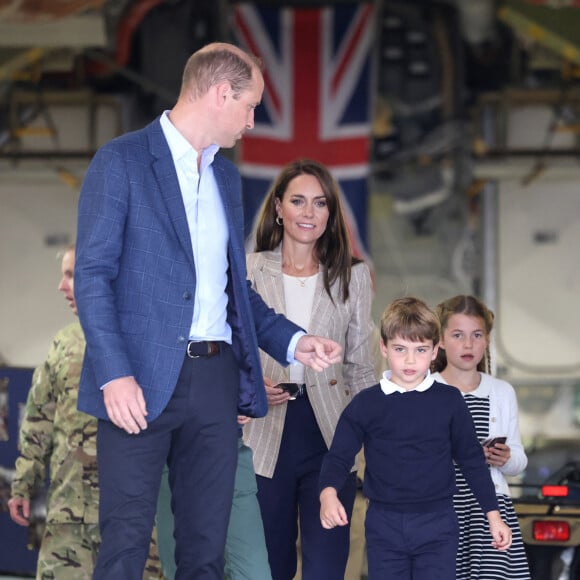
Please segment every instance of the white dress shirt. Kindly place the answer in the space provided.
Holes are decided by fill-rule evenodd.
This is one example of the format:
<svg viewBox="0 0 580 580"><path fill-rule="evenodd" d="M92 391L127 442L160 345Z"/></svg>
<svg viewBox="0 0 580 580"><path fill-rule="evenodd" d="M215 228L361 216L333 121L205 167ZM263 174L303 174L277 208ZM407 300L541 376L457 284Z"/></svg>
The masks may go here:
<svg viewBox="0 0 580 580"><path fill-rule="evenodd" d="M170 121L166 110L160 120L162 129L168 143L174 162L184 204L192 245L196 275L196 283L193 318L189 338L193 340L216 340L225 341L231 344L232 332L227 320L227 309L228 297L226 292L228 263L227 248L229 233L222 201L211 165L219 147L212 144L199 154ZM198 166L198 155L202 158Z"/></svg>

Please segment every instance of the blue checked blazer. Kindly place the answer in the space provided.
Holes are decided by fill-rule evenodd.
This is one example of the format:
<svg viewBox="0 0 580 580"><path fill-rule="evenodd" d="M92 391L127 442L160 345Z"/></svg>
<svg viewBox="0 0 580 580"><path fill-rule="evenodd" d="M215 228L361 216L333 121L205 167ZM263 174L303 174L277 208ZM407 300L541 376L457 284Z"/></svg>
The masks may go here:
<svg viewBox="0 0 580 580"><path fill-rule="evenodd" d="M194 260L184 206L170 150L158 119L141 130L121 136L100 148L88 168L79 198L75 271L75 297L87 344L79 391L78 406L80 410L103 419L108 419L100 387L116 378L133 375L143 390L150 422L162 412L172 395L183 363L193 314L196 280ZM282 364L286 364L287 347L292 336L299 328L268 308L246 280L241 182L236 166L217 154L212 166L224 206L229 230L228 321L232 329L232 345L240 368L239 412L249 416L264 416L267 408L257 344Z"/></svg>

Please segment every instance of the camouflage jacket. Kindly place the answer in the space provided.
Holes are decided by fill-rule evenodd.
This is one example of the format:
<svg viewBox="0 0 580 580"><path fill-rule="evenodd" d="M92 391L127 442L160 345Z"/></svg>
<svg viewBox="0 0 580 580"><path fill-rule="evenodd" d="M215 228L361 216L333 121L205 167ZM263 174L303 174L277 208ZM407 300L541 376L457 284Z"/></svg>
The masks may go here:
<svg viewBox="0 0 580 580"><path fill-rule="evenodd" d="M78 388L85 346L85 339L80 325L77 321L59 331L51 344L46 361L36 369L28 396L19 436L20 455L17 460L15 477L12 483L12 496L30 499L38 485L44 482L48 465L50 482L47 498L47 523L78 523L91 524L98 523L98 485L96 451L97 419L77 410Z"/></svg>

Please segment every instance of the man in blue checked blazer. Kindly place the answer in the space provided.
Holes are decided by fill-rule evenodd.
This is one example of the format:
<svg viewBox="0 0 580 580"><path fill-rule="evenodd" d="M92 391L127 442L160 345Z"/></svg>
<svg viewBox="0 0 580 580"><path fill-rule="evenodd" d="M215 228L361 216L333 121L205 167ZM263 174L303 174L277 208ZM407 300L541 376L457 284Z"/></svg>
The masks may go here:
<svg viewBox="0 0 580 580"><path fill-rule="evenodd" d="M98 151L86 174L79 201L75 291L80 319L86 336L87 346L79 393L79 409L98 417L98 456L102 544L94 574L94 579L141 579L153 526L162 467L168 462L175 520L177 578L222 580L223 554L237 458L237 414L264 416L267 407L257 345L283 364L297 360L319 370L340 360L340 347L332 341L309 335L267 307L246 281L240 176L234 165L218 154L219 147L232 147L245 130L253 128L254 110L261 100L264 84L259 62L235 46L216 42L193 54L184 68L182 89L175 107L143 129L113 140Z"/></svg>

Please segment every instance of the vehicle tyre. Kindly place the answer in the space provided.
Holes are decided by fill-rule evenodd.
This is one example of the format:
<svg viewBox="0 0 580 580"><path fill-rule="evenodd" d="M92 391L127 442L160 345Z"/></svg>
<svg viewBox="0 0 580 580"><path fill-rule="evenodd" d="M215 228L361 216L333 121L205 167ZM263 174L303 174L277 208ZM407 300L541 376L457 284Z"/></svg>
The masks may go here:
<svg viewBox="0 0 580 580"><path fill-rule="evenodd" d="M574 556L570 568L570 580L580 580L580 550L577 546L574 551Z"/></svg>
<svg viewBox="0 0 580 580"><path fill-rule="evenodd" d="M531 576L532 580L557 580L563 568L563 563L560 557L562 552L562 548L558 546L548 546L526 545L526 551L530 568ZM576 578L574 575L570 578Z"/></svg>

